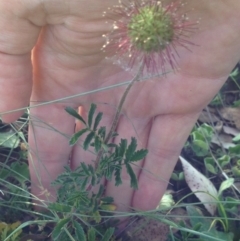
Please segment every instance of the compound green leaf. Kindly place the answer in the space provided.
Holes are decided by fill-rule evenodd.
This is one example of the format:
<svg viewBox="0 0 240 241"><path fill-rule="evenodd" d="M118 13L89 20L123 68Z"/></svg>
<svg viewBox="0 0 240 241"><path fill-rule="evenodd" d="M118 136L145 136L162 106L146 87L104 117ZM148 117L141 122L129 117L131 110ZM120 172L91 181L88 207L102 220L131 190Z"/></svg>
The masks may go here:
<svg viewBox="0 0 240 241"><path fill-rule="evenodd" d="M108 228L105 233L101 241L109 241L113 235L114 234L114 230L116 229L113 228Z"/></svg>
<svg viewBox="0 0 240 241"><path fill-rule="evenodd" d="M100 137L98 136L96 136L94 142L94 146L96 154L101 148L102 146L102 141Z"/></svg>
<svg viewBox="0 0 240 241"><path fill-rule="evenodd" d="M74 117L79 120L86 125L86 123L84 119L79 115L77 111L70 107L66 107L65 109L67 113L68 113Z"/></svg>
<svg viewBox="0 0 240 241"><path fill-rule="evenodd" d="M121 139L118 149L118 156L122 158L123 158L127 148L127 140L125 139Z"/></svg>
<svg viewBox="0 0 240 241"><path fill-rule="evenodd" d="M121 170L122 170L121 166L119 164L119 167L115 168L115 174L114 172L115 180L115 186L118 186L122 184L121 174Z"/></svg>
<svg viewBox="0 0 240 241"><path fill-rule="evenodd" d="M81 136L86 132L89 130L86 128L84 129L83 129L75 133L71 138L69 142L70 146L71 145L77 144L76 143Z"/></svg>
<svg viewBox="0 0 240 241"><path fill-rule="evenodd" d="M82 241L86 241L86 236L82 227L77 221L73 220L73 225L75 229L75 233L77 238L77 240Z"/></svg>
<svg viewBox="0 0 240 241"><path fill-rule="evenodd" d="M136 150L137 146L137 143L136 138L132 137L131 140L131 142L126 151L126 154L125 155L127 160L130 160L132 156Z"/></svg>
<svg viewBox="0 0 240 241"><path fill-rule="evenodd" d="M94 132L90 132L87 136L83 144L83 149L86 150L87 150L91 142L94 137Z"/></svg>
<svg viewBox="0 0 240 241"><path fill-rule="evenodd" d="M132 156L130 160L132 162L138 161L144 159L146 156L148 152L149 151L145 149L141 149L141 150L136 151Z"/></svg>
<svg viewBox="0 0 240 241"><path fill-rule="evenodd" d="M91 128L93 117L97 106L95 105L97 104L92 103L90 109L88 113L88 124L89 128Z"/></svg>
<svg viewBox="0 0 240 241"><path fill-rule="evenodd" d="M55 202L56 203L51 203L48 205L48 209L52 211L59 212L63 212L64 214L64 212L68 213L71 212L72 207L68 205Z"/></svg>
<svg viewBox="0 0 240 241"><path fill-rule="evenodd" d="M99 112L96 117L94 123L93 131L94 130L95 132L102 118L103 113L101 112Z"/></svg>
<svg viewBox="0 0 240 241"><path fill-rule="evenodd" d="M88 235L87 233L88 239L88 241L96 241L96 232L94 228L92 227L91 226L89 230L88 231Z"/></svg>
<svg viewBox="0 0 240 241"><path fill-rule="evenodd" d="M135 189L138 189L138 182L135 174L130 164L126 163L126 168L128 173L130 177L130 179L131 187Z"/></svg>
<svg viewBox="0 0 240 241"><path fill-rule="evenodd" d="M59 236L60 236L61 232L62 232L62 228L70 221L70 218L65 218L63 219L62 219L58 222L53 230L52 235L53 240L56 240L57 241Z"/></svg>

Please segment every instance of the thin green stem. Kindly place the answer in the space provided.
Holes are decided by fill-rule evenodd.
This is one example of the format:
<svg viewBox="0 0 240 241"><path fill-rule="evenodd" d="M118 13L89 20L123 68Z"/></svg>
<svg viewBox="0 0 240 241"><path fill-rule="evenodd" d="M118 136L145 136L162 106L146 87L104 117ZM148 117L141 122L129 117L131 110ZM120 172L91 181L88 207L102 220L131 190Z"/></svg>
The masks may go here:
<svg viewBox="0 0 240 241"><path fill-rule="evenodd" d="M136 81L139 81L143 70L143 65L142 63L136 75L131 81L128 85L121 98L114 117L110 130L107 135L104 141L104 144L107 144L113 135L114 131L115 132L120 116L121 112L127 96L130 90ZM95 170L97 170L99 162L100 161L103 154L104 150L105 149L101 148L97 155L95 163Z"/></svg>
<svg viewBox="0 0 240 241"><path fill-rule="evenodd" d="M64 231L66 232L68 236L71 240L71 241L75 241L75 240L70 233L66 227L64 227Z"/></svg>

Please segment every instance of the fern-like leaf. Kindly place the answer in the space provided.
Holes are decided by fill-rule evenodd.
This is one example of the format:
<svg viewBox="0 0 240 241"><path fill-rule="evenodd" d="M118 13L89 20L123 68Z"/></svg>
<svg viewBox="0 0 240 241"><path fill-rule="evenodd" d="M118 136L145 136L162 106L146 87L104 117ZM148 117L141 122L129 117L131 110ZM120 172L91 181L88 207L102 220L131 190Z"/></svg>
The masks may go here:
<svg viewBox="0 0 240 241"><path fill-rule="evenodd" d="M102 118L103 113L101 112L99 112L96 117L94 123L93 130L96 131L99 124Z"/></svg>
<svg viewBox="0 0 240 241"><path fill-rule="evenodd" d="M95 151L97 154L98 152L101 148L102 147L102 143L103 143L100 137L98 136L96 136L94 141L94 145Z"/></svg>
<svg viewBox="0 0 240 241"><path fill-rule="evenodd" d="M111 227L112 228L108 228L105 233L101 241L109 241L113 235L114 233L114 231L115 229Z"/></svg>
<svg viewBox="0 0 240 241"><path fill-rule="evenodd" d="M91 175L91 172L89 170L89 166L88 166L83 162L81 162L80 165L82 169L87 176Z"/></svg>
<svg viewBox="0 0 240 241"><path fill-rule="evenodd" d="M106 134L106 127L100 127L98 130L98 134L104 141Z"/></svg>
<svg viewBox="0 0 240 241"><path fill-rule="evenodd" d="M75 233L77 238L77 240L86 241L86 236L82 227L77 221L73 220L73 225L75 229Z"/></svg>
<svg viewBox="0 0 240 241"><path fill-rule="evenodd" d="M132 137L131 140L131 142L126 151L125 155L127 160L130 160L132 156L136 150L137 146L137 143L136 138Z"/></svg>
<svg viewBox="0 0 240 241"><path fill-rule="evenodd" d="M80 189L81 191L86 190L88 182L88 178L85 178L80 187Z"/></svg>
<svg viewBox="0 0 240 241"><path fill-rule="evenodd" d="M52 232L52 239L55 241L55 240L57 241L58 239L58 238L63 231L62 229L66 224L70 222L70 218L63 218L65 219L61 219L57 224L55 227Z"/></svg>
<svg viewBox="0 0 240 241"><path fill-rule="evenodd" d="M116 169L115 167L115 174L114 172L115 178L115 186L118 186L122 184L121 173L122 168L120 164Z"/></svg>
<svg viewBox="0 0 240 241"><path fill-rule="evenodd" d="M145 158L148 152L149 151L145 149L141 149L141 150L136 151L131 157L130 161L133 162L141 160Z"/></svg>
<svg viewBox="0 0 240 241"><path fill-rule="evenodd" d="M79 120L85 125L86 125L86 123L84 119L79 115L77 111L70 107L66 107L65 109L67 113L68 113L74 117Z"/></svg>
<svg viewBox="0 0 240 241"><path fill-rule="evenodd" d="M96 198L101 198L103 196L104 190L104 186L102 185L100 185L98 192L96 196Z"/></svg>
<svg viewBox="0 0 240 241"><path fill-rule="evenodd" d="M85 128L81 130L74 134L73 135L70 140L69 143L71 146L76 144L76 143L81 136L86 132L88 131L88 128Z"/></svg>
<svg viewBox="0 0 240 241"><path fill-rule="evenodd" d="M134 189L138 189L138 182L135 174L130 164L126 163L127 174L128 173L130 177L131 188L132 187Z"/></svg>
<svg viewBox="0 0 240 241"><path fill-rule="evenodd" d="M119 158L120 156L122 159L125 155L125 153L127 149L127 140L125 139L121 139L118 150L115 151L118 153L116 153Z"/></svg>
<svg viewBox="0 0 240 241"><path fill-rule="evenodd" d="M94 132L90 132L87 136L83 144L83 149L86 150L87 150L91 142L94 137Z"/></svg>
<svg viewBox="0 0 240 241"><path fill-rule="evenodd" d="M88 113L88 127L91 128L93 117L97 106L95 105L97 104L92 103L90 109Z"/></svg>
<svg viewBox="0 0 240 241"><path fill-rule="evenodd" d="M92 227L91 226L88 230L87 237L88 235L88 241L96 241L96 232L94 228Z"/></svg>

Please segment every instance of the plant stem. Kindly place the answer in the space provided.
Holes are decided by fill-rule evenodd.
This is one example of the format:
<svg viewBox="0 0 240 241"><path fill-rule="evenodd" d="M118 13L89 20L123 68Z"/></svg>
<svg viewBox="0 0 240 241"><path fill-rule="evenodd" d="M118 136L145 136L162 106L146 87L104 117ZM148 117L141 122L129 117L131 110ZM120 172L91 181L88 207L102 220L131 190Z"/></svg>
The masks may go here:
<svg viewBox="0 0 240 241"><path fill-rule="evenodd" d="M107 135L104 141L104 144L107 144L115 131L119 120L123 105L130 90L136 81L139 81L141 73L142 73L143 69L143 64L141 64L139 69L136 75L131 81L128 85L122 96L118 105L117 110L114 117L110 130ZM97 170L99 162L100 161L103 154L104 150L105 149L101 148L97 155L95 163L95 170Z"/></svg>
<svg viewBox="0 0 240 241"><path fill-rule="evenodd" d="M66 232L68 236L71 240L71 241L75 241L75 240L70 233L66 227L64 227L64 231Z"/></svg>

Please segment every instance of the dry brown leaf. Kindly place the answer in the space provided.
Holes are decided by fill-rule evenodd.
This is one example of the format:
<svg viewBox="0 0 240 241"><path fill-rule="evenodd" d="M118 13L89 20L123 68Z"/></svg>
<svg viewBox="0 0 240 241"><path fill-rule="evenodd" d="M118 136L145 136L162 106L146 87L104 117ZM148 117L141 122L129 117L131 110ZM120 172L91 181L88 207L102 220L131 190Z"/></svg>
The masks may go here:
<svg viewBox="0 0 240 241"><path fill-rule="evenodd" d="M220 112L223 118L234 123L232 124L235 124L236 128L240 130L240 108L237 108L228 107L221 109Z"/></svg>
<svg viewBox="0 0 240 241"><path fill-rule="evenodd" d="M225 149L229 149L231 147L237 146L233 143L232 142L232 136L227 134L221 133L222 134L217 134L212 137L211 142L212 143L213 143L219 146L224 148Z"/></svg>
<svg viewBox="0 0 240 241"><path fill-rule="evenodd" d="M213 112L211 111L203 110L200 115L198 119L200 121L204 123L208 123L209 124L217 122L221 121L220 120L217 115Z"/></svg>
<svg viewBox="0 0 240 241"><path fill-rule="evenodd" d="M151 219L147 217L139 217L135 222L134 220L125 233L123 241L166 241L169 233L169 225L168 225L157 220ZM166 218L174 222L174 223L178 223L181 221L186 222L184 223L189 223L189 218L185 209L181 208L175 208L166 214ZM172 229L173 233L177 231L176 229ZM168 218L168 214L170 217Z"/></svg>
<svg viewBox="0 0 240 241"><path fill-rule="evenodd" d="M224 133L231 135L236 136L240 134L239 130L238 130L235 128L227 126L224 125L223 128Z"/></svg>
<svg viewBox="0 0 240 241"><path fill-rule="evenodd" d="M125 238L129 241L166 241L169 233L169 226L166 224L162 223L157 220L150 219L148 218L144 217L140 218L136 221L132 223L130 227L126 232L127 238Z"/></svg>
<svg viewBox="0 0 240 241"><path fill-rule="evenodd" d="M186 160L183 157L179 156L180 160L182 164L185 178L186 182L191 190L202 203L211 215L214 215L217 207L216 200L218 196L218 193L215 187L212 182L195 168Z"/></svg>

